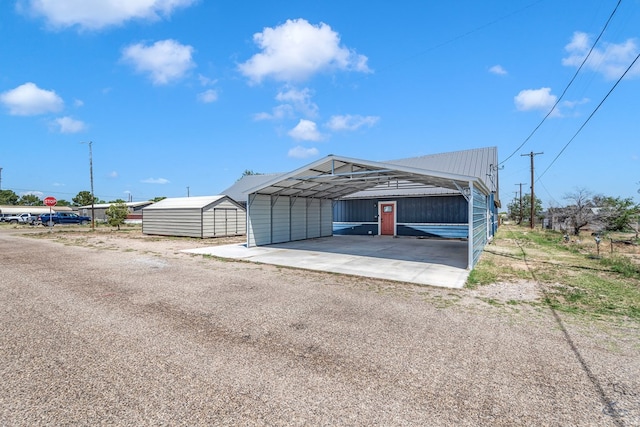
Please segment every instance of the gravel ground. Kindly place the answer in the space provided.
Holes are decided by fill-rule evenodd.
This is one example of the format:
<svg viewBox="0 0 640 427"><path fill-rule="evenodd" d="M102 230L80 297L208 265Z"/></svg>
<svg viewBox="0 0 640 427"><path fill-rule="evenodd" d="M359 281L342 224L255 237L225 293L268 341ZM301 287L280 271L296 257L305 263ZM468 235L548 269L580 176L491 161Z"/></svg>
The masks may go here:
<svg viewBox="0 0 640 427"><path fill-rule="evenodd" d="M213 243L185 239L135 238L121 234L78 236L56 232L48 239L27 238L0 229L0 426L68 425L416 425L425 426L529 425L640 426L640 333L637 324L608 324L565 317L536 302L535 283L499 284L475 290L445 290L372 279L350 277L188 255L179 250ZM508 302L519 298L519 305L488 303L502 297Z"/></svg>

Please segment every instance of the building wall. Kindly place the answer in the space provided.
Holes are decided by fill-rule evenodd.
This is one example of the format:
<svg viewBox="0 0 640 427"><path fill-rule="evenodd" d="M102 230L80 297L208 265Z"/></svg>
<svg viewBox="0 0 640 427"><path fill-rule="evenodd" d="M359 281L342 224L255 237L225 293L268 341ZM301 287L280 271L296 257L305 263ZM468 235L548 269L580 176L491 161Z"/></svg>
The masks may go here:
<svg viewBox="0 0 640 427"><path fill-rule="evenodd" d="M488 240L489 234L489 224L491 224L490 211L488 205L489 196L487 196L474 187L473 190L472 225L473 233L473 238L472 259L470 262L470 268L472 268L477 262Z"/></svg>
<svg viewBox="0 0 640 427"><path fill-rule="evenodd" d="M291 203L291 240L302 240L307 238L307 199L301 198L295 198Z"/></svg>
<svg viewBox="0 0 640 427"><path fill-rule="evenodd" d="M249 196L248 214L248 246L257 246L311 238L331 236L333 231L332 222L333 215L332 208L332 201L326 199L294 198L286 196L274 196L254 194Z"/></svg>
<svg viewBox="0 0 640 427"><path fill-rule="evenodd" d="M395 200L397 203L397 214L396 233L400 236L426 236L452 238L468 238L468 208L467 203L463 196L426 196L422 197L351 199L334 201L333 211L333 234L363 235L379 233L378 224L378 202Z"/></svg>
<svg viewBox="0 0 640 427"><path fill-rule="evenodd" d="M143 210L143 222L142 233L147 234L173 236L194 237L203 238L202 229L202 220L201 209L197 208L179 209L181 208L174 208L172 209L165 209Z"/></svg>

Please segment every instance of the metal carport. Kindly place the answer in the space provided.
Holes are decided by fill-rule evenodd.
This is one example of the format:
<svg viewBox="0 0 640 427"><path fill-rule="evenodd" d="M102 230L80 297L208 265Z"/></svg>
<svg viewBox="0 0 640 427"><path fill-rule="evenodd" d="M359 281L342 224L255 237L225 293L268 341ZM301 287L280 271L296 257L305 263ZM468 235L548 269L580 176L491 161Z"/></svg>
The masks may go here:
<svg viewBox="0 0 640 427"><path fill-rule="evenodd" d="M459 191L468 202L468 269L472 269L489 237L490 217L489 207L490 191L481 179L477 177L453 174L339 156L331 155L296 170L276 177L248 191L247 204L247 246L251 247L321 237L332 236L332 201L359 191L382 186L422 186L426 188L445 188Z"/></svg>

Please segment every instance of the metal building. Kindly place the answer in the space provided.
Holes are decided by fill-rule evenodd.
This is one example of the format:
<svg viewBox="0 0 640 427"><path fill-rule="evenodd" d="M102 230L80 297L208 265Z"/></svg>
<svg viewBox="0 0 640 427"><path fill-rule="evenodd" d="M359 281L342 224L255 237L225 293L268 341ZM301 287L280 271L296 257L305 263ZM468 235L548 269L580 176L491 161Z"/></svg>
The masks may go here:
<svg viewBox="0 0 640 427"><path fill-rule="evenodd" d="M227 196L221 195L211 196L176 198L167 198L142 209L142 230L143 234L207 238L242 235L246 234L246 211L242 206Z"/></svg>
<svg viewBox="0 0 640 427"><path fill-rule="evenodd" d="M416 163L415 158L388 162L376 162L331 155L289 173L265 176L261 184L243 191L247 201L247 246L256 246L321 237L331 236L340 223L333 217L350 195L373 206L375 200L375 234L398 235L399 216L401 209L418 224L424 222L418 211L433 217L433 211L423 201L407 199L411 195L423 197L431 196L450 197L440 203L445 216L438 217L430 225L451 227L455 237L468 238L468 268L473 268L485 245L494 234L496 226L496 208L499 204L497 193L497 157L495 148L452 153L434 161L427 156ZM373 191L375 198L368 198L367 191ZM451 215L457 218L455 222L450 221Z"/></svg>

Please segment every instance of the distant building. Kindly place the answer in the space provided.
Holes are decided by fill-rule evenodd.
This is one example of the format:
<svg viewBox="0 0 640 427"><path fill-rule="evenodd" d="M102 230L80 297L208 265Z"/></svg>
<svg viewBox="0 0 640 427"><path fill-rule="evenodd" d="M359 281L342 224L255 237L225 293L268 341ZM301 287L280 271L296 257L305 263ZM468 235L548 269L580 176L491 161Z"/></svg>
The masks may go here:
<svg viewBox="0 0 640 427"><path fill-rule="evenodd" d="M127 217L128 222L142 221L142 209L154 203L151 201L141 201L139 202L124 202L123 204L127 206L129 213ZM106 222L108 219L106 215L107 210L113 203L103 203L99 204L94 204L93 209L95 216L94 220ZM84 216L92 216L92 206L90 205L77 207L78 213Z"/></svg>

